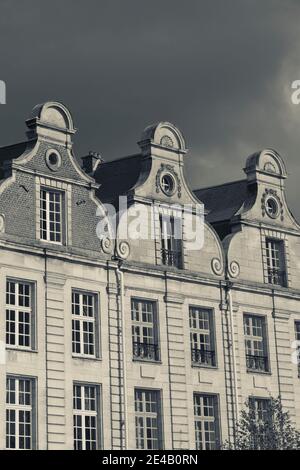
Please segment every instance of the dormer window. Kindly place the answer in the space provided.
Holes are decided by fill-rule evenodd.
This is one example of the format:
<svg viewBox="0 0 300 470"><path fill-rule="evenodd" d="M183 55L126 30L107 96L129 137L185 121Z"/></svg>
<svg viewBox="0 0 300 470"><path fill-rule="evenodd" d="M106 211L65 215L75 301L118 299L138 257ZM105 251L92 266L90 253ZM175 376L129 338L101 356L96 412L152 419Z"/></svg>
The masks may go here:
<svg viewBox="0 0 300 470"><path fill-rule="evenodd" d="M63 239L62 227L63 219L63 193L59 191L51 189L42 188L40 192L40 239L48 242L61 244Z"/></svg>
<svg viewBox="0 0 300 470"><path fill-rule="evenodd" d="M170 266L174 266L178 268L182 268L182 229L182 222L180 218L172 216L162 214L160 217L161 237L161 244L162 250L161 249L162 264Z"/></svg>
<svg viewBox="0 0 300 470"><path fill-rule="evenodd" d="M268 238L266 240L266 253L267 261L268 279L268 283L276 285L285 286L287 285L286 276L285 257L284 248L284 244L283 240L279 240Z"/></svg>

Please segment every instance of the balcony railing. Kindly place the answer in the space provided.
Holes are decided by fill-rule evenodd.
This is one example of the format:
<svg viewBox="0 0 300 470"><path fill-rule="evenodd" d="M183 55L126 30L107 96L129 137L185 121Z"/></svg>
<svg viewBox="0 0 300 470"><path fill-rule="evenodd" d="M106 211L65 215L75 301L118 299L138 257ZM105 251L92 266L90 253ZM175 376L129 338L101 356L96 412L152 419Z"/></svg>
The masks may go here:
<svg viewBox="0 0 300 470"><path fill-rule="evenodd" d="M161 251L162 255L162 262L164 265L177 267L178 268L182 268L182 252L178 251L174 251L166 249L162 249Z"/></svg>
<svg viewBox="0 0 300 470"><path fill-rule="evenodd" d="M286 275L285 271L282 271L278 269L274 269L268 268L268 282L271 284L283 286L286 286Z"/></svg>
<svg viewBox="0 0 300 470"><path fill-rule="evenodd" d="M136 359L148 360L155 361L159 361L159 349L157 344L135 342L134 342L133 343L133 357Z"/></svg>
<svg viewBox="0 0 300 470"><path fill-rule="evenodd" d="M215 351L210 350L206 350L200 349L202 350L197 349L193 349L191 350L192 362L194 364L198 364L214 366L215 364Z"/></svg>
<svg viewBox="0 0 300 470"><path fill-rule="evenodd" d="M269 372L268 357L266 356L248 355L247 353L246 357L246 361L247 369L255 371Z"/></svg>

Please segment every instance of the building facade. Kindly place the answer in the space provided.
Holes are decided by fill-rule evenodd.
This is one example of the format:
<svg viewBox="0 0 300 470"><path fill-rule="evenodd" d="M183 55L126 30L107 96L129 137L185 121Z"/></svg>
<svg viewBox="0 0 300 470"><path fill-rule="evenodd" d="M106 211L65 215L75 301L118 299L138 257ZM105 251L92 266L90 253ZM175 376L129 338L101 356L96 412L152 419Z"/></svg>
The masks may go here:
<svg viewBox="0 0 300 470"><path fill-rule="evenodd" d="M185 142L181 132L172 124L164 122L146 128L139 143L140 153L105 163L98 154L90 153L78 164L72 149L73 122L69 110L60 103L49 102L34 108L27 122L27 141L0 149L0 293L0 343L2 351L0 369L0 449L215 449L226 439L234 440L234 423L248 398L260 414L264 413L271 397L281 396L284 407L300 429L300 383L293 341L300 338L300 228L288 208L285 197L286 166L278 153L269 149L251 155L246 162L244 179L223 185L191 191L184 176ZM182 213L185 205L193 208L204 205L201 229L203 245L190 249L187 216ZM124 235L120 228L123 215L121 195L130 207L127 220L134 225L134 210L143 214L135 231L151 230L151 236L137 237ZM115 228L108 210L117 212ZM175 236L179 225L181 237Z"/></svg>

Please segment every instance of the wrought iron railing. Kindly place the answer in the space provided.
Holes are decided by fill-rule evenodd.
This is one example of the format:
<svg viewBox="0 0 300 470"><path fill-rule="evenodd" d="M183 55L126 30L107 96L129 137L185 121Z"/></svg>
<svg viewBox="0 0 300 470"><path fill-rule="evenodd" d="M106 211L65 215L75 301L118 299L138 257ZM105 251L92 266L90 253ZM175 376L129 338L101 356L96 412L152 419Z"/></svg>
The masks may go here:
<svg viewBox="0 0 300 470"><path fill-rule="evenodd" d="M251 355L247 354L246 357L246 361L247 369L257 371L269 372L268 356L263 356Z"/></svg>
<svg viewBox="0 0 300 470"><path fill-rule="evenodd" d="M192 363L196 364L209 365L214 366L215 364L215 351L210 350L196 349L192 349L191 351L192 359Z"/></svg>
<svg viewBox="0 0 300 470"><path fill-rule="evenodd" d="M133 357L136 359L143 359L147 360L158 361L159 359L159 348L157 344L135 342L134 342L133 343Z"/></svg>
<svg viewBox="0 0 300 470"><path fill-rule="evenodd" d="M283 286L286 286L286 272L281 270L277 269L268 268L268 282L271 284Z"/></svg>
<svg viewBox="0 0 300 470"><path fill-rule="evenodd" d="M165 265L170 266L174 266L178 268L182 268L182 253L179 251L174 251L166 249L162 249L161 251L162 255L162 263Z"/></svg>

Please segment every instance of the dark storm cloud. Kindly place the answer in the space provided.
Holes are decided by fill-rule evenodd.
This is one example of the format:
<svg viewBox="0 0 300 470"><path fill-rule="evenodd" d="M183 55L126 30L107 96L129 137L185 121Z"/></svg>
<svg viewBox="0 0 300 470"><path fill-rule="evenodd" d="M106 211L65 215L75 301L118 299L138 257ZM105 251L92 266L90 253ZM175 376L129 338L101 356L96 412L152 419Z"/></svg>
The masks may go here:
<svg viewBox="0 0 300 470"><path fill-rule="evenodd" d="M204 186L242 177L242 169L247 155L261 148L270 146L278 150L286 160L290 174L288 186L288 198L296 215L300 218L300 210L297 206L300 166L298 162L300 107L290 104L291 82L300 78L300 3L296 1L264 0L186 0L120 0L34 1L0 0L0 78L7 83L7 105L0 107L0 145L23 139L24 119L36 103L51 99L63 101L70 109L78 129L75 151L78 156L90 150L99 151L107 160L136 151L136 143L142 130L147 124L160 120L168 120L178 125L186 137L190 153L187 163L187 174L192 186Z"/></svg>

